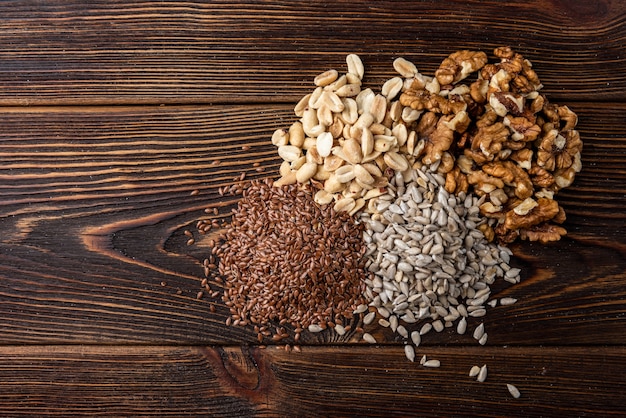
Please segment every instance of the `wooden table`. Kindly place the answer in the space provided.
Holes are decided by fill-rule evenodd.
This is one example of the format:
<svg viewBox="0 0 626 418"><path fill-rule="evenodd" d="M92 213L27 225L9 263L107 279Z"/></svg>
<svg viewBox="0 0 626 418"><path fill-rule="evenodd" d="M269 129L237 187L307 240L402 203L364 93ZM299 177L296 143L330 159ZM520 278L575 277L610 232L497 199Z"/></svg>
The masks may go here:
<svg viewBox="0 0 626 418"><path fill-rule="evenodd" d="M604 0L501 2L286 1L214 2L34 1L19 0L0 2L0 415L325 416L626 416L626 134L626 2ZM313 76L331 67L345 71L345 54L358 52L367 67L365 84L375 89L394 74L391 62L400 55L414 61L421 72L431 75L445 56L463 47L490 52L499 45L510 45L532 61L551 101L570 106L579 116L579 129L584 141L583 168L572 187L557 195L567 214L568 237L550 246L524 242L513 245L514 264L524 269L520 285L494 287L494 297L516 297L518 304L490 309L484 323L490 335L486 347L451 331L428 334L417 353L442 360L440 369L428 369L406 361L401 342L379 328L371 332L390 342L370 347L355 334L340 339L330 333L303 334L300 353L258 345L252 329L226 326L227 311L218 298L197 297L210 235L200 236L194 226L214 206L226 212L237 199L220 197L217 190L245 171L249 178L276 177L280 161L269 139L274 129L292 124L294 103L311 89ZM488 363L489 379L481 384L468 376L469 367ZM519 400L510 397L505 383L513 383L523 392ZM194 233L196 244L187 247L185 229Z"/></svg>

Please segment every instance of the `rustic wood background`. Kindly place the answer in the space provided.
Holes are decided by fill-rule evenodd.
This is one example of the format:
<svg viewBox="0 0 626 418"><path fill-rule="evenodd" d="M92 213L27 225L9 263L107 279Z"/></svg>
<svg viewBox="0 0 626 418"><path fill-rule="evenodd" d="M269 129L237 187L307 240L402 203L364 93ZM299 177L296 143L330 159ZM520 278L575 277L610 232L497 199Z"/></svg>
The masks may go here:
<svg viewBox="0 0 626 418"><path fill-rule="evenodd" d="M194 2L17 0L0 2L0 415L232 416L626 416L626 3L612 0L448 1L305 1ZM447 54L463 47L489 51L500 45L510 45L532 61L551 101L570 106L579 116L579 129L584 141L583 170L572 187L557 195L568 214L568 237L553 245L515 244L513 264L523 269L521 285L496 285L495 296L519 298L515 306L491 308L485 320L490 342L482 348L468 335L460 337L453 332L429 333L417 353L442 360L441 369L425 369L406 360L399 342L369 347L352 334L338 340L333 334L303 335L301 354L257 345L252 329L225 327L226 309L216 298L196 299L209 237L196 234L194 226L210 206L226 212L235 200L218 196L217 190L243 171L250 177L275 176L280 162L269 139L273 130L292 123L294 102L311 89L313 76L329 68L345 69L345 54L358 52L367 67L365 84L375 88L394 74L391 62L400 55L414 61L422 72L430 75ZM482 384L466 376L471 365L487 363L491 373ZM523 395L513 400L504 384L514 383ZM184 230L194 231L197 244L187 247Z"/></svg>

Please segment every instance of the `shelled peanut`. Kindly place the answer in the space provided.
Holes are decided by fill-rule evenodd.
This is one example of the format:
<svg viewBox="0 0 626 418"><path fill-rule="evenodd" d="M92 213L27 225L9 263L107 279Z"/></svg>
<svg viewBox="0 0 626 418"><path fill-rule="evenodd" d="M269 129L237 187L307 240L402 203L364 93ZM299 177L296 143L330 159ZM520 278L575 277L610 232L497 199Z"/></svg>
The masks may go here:
<svg viewBox="0 0 626 418"><path fill-rule="evenodd" d="M395 99L403 87L403 80L397 77L384 83L381 93L377 94L369 88L362 89L363 65L358 55L347 55L348 73L341 75L335 70L326 71L315 78L316 89L302 98L293 110L300 120L292 124L288 130L279 129L274 132L272 141L284 161L280 169L281 178L274 185L311 182L319 188L314 200L320 204L334 203L335 209L353 214L365 207L367 202L383 193L388 184L390 172L404 171L410 168L414 160L411 156L417 140L415 132L410 134L403 122L403 116L408 119L417 118L420 113L402 105Z"/></svg>

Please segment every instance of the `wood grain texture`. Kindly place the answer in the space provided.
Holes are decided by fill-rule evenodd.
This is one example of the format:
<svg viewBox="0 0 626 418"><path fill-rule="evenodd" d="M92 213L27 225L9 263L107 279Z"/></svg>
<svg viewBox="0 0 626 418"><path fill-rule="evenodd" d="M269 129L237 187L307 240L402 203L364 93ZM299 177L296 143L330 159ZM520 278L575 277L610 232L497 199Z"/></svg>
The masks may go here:
<svg viewBox="0 0 626 418"><path fill-rule="evenodd" d="M626 56L624 50L626 6L623 2L603 0L537 0L507 3L505 8L500 1L427 1L421 2L371 1L309 1L305 3L285 1L242 2L222 1L201 2L107 1L47 1L43 3L23 0L0 2L0 105L75 104L118 104L292 102L304 94L315 75L329 68L345 69L345 54L352 52L360 53L367 66L367 80L378 86L394 73L391 64L395 57L404 56L416 62L420 70L430 75L446 55L460 48L476 48L489 51L498 46L511 44L534 63L549 93L560 99L575 100L623 100L626 96Z"/></svg>
<svg viewBox="0 0 626 418"><path fill-rule="evenodd" d="M204 273L200 264L208 253L208 242L214 235L199 235L195 228L196 220L214 216L203 211L208 207L218 207L223 219L237 200L217 194L218 187L230 184L244 171L250 178L276 175L279 158L268 139L275 128L289 125L293 119L290 107L283 105L238 106L59 108L0 108L0 159L0 299L0 341L7 343L54 344L71 343L227 344L254 343L256 335L249 329L223 326L227 311L220 301L209 298L195 300ZM585 140L584 167L573 186L559 196L569 216L566 226L571 234L556 245L516 244L514 264L523 268L523 283L512 287L502 283L494 287L494 297L518 297L516 306L495 308L485 319L490 344L622 344L626 329L626 241L625 237L626 177L626 140L623 131L626 104L574 104L580 116L579 128ZM426 337L425 344L475 344L470 336L460 337L450 331ZM359 340L353 333L342 339L329 332L305 337L307 343L320 344ZM187 247L185 229L193 233L197 243ZM382 339L385 330L374 328L371 332ZM265 171L258 173L253 163L259 162ZM397 337L384 335L391 342ZM219 292L219 283L211 284Z"/></svg>
<svg viewBox="0 0 626 418"><path fill-rule="evenodd" d="M282 416L298 417L319 416L345 417L352 416L418 416L422 417L459 416L469 417L624 416L626 408L620 398L626 355L624 347L603 348L429 348L423 353L442 362L440 369L428 369L406 361L401 347L306 347L299 353L287 353L283 350L229 347L113 347L38 346L21 348L0 347L0 414L14 416L32 415L61 416L220 416L227 417ZM489 372L486 382L480 383L467 376L470 366L487 364ZM506 387L507 382L516 385L523 395L517 399L512 398ZM598 369L605 370L601 379L594 378Z"/></svg>
<svg viewBox="0 0 626 418"><path fill-rule="evenodd" d="M449 1L306 1L147 1L12 0L0 2L0 416L312 416L625 417L626 321L626 2L609 0ZM431 75L445 56L463 47L488 51L509 44L532 61L551 101L570 106L579 116L579 129L584 142L583 169L573 185L556 196L567 212L568 237L551 245L515 243L512 264L523 269L520 285L495 284L493 297L516 297L517 304L489 309L484 321L489 337L486 347L448 330L426 334L416 354L441 360L440 369L426 369L405 359L401 340L382 327L367 328L383 345L369 346L353 331L342 338L330 331L302 334L300 353L259 346L252 329L226 326L227 310L219 300L220 283L209 283L219 298L197 297L203 273L201 263L218 231L202 235L195 229L197 219L225 220L238 199L217 193L245 172L248 178L275 177L280 161L269 139L274 129L291 125L293 104L311 89L314 76L330 67L345 70L345 54L358 52L367 68L364 84L377 90L393 74L392 61L400 55L412 60L424 74ZM467 376L471 365L489 365L488 381L481 384ZM523 396L515 400L506 391L506 383L516 384ZM195 245L185 245L192 233ZM470 331L481 321L469 321Z"/></svg>

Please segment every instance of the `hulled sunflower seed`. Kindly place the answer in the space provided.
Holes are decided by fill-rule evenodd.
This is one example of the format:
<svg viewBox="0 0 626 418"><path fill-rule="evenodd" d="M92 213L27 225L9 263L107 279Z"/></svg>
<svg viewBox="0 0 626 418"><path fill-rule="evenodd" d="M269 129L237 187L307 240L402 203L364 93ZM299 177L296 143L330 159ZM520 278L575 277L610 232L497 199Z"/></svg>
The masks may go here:
<svg viewBox="0 0 626 418"><path fill-rule="evenodd" d="M364 324L367 325L371 324L375 318L376 312L372 312L374 311L370 312L364 316L363 321Z"/></svg>
<svg viewBox="0 0 626 418"><path fill-rule="evenodd" d="M405 354L408 360L412 362L414 362L415 358L415 352L414 348L410 344L406 344L404 347Z"/></svg>
<svg viewBox="0 0 626 418"><path fill-rule="evenodd" d="M323 328L320 326L316 324L312 324L308 326L308 331L313 333L317 333L323 331Z"/></svg>
<svg viewBox="0 0 626 418"><path fill-rule="evenodd" d="M376 340L372 335L368 333L364 333L362 337L364 341L365 341L371 344L376 344L377 341Z"/></svg>
<svg viewBox="0 0 626 418"><path fill-rule="evenodd" d="M504 306L511 305L517 302L517 299L509 297L504 297L506 298L502 298L499 300L500 304Z"/></svg>
<svg viewBox="0 0 626 418"><path fill-rule="evenodd" d="M507 388L512 397L517 399L518 398L522 395L521 394L517 387L511 384L506 384Z"/></svg>
<svg viewBox="0 0 626 418"><path fill-rule="evenodd" d="M444 325L442 321L440 320L435 320L437 321L433 321L432 324L433 329L437 332L442 332L444 329Z"/></svg>
<svg viewBox="0 0 626 418"><path fill-rule="evenodd" d="M356 309L355 309L353 313L356 314L360 314L365 312L369 309L368 308L366 304L361 304L359 305L358 305Z"/></svg>
<svg viewBox="0 0 626 418"><path fill-rule="evenodd" d="M483 308L479 308L481 309L472 310L474 311L469 312L469 316L476 317L482 317L486 315L486 310Z"/></svg>
<svg viewBox="0 0 626 418"><path fill-rule="evenodd" d="M477 340L479 340L484 334L484 324L482 323L480 323L475 329L473 333L473 338Z"/></svg>
<svg viewBox="0 0 626 418"><path fill-rule="evenodd" d="M466 332L467 324L465 317L462 317L459 321L457 325L457 329L456 330L459 335L463 335Z"/></svg>
<svg viewBox="0 0 626 418"><path fill-rule="evenodd" d="M415 331L414 331L410 334L413 344L417 347L420 345L421 341L421 335L419 332Z"/></svg>
<svg viewBox="0 0 626 418"><path fill-rule="evenodd" d="M469 372L469 377L474 377L478 376L479 373L481 369L479 366L472 366Z"/></svg>
<svg viewBox="0 0 626 418"><path fill-rule="evenodd" d="M428 360L423 363L423 366L426 367L432 368L436 368L440 367L441 364L439 360L433 359L432 360Z"/></svg>
<svg viewBox="0 0 626 418"><path fill-rule="evenodd" d="M398 325L396 332L401 336L406 339L409 335L407 329L402 325Z"/></svg>
<svg viewBox="0 0 626 418"><path fill-rule="evenodd" d="M487 366L486 364L481 367L479 372L477 376L477 381L479 382L483 382L486 380L488 371L487 370Z"/></svg>

